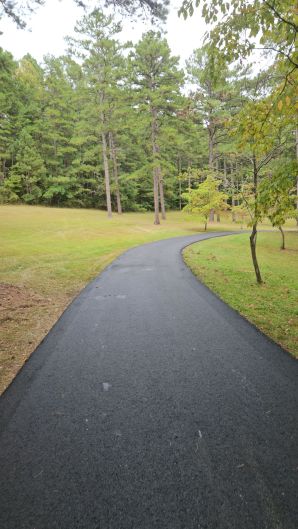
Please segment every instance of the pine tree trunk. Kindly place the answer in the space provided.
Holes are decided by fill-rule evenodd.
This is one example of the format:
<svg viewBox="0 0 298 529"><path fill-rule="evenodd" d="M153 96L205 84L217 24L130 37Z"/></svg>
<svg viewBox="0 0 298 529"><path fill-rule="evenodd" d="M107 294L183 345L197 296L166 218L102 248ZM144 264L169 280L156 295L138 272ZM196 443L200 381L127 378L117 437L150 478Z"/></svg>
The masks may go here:
<svg viewBox="0 0 298 529"><path fill-rule="evenodd" d="M157 133L157 113L155 108L151 108L151 135L152 143L153 165L153 180L154 202L154 224L160 224L159 213L159 177L157 161L158 161L158 156Z"/></svg>
<svg viewBox="0 0 298 529"><path fill-rule="evenodd" d="M214 159L214 154L213 135L213 129L210 124L209 130L208 128L209 136L209 165L211 169L213 169ZM209 216L209 220L210 222L214 222L214 210L213 208L210 212Z"/></svg>
<svg viewBox="0 0 298 529"><path fill-rule="evenodd" d="M182 208L182 198L181 193L182 195L181 186L181 181L179 178L179 209L181 212Z"/></svg>
<svg viewBox="0 0 298 529"><path fill-rule="evenodd" d="M159 225L160 224L159 213L159 191L158 193L159 185L159 179L156 169L155 167L153 171L154 189L154 223L155 225Z"/></svg>
<svg viewBox="0 0 298 529"><path fill-rule="evenodd" d="M181 158L182 157L178 156L178 165L179 183L179 209L181 212L182 208L182 198L181 193L182 195L181 182L180 176L181 174Z"/></svg>
<svg viewBox="0 0 298 529"><path fill-rule="evenodd" d="M281 244L281 245L280 249L283 250L285 249L285 237L284 232L281 226L279 226L278 229L280 230L282 239Z"/></svg>
<svg viewBox="0 0 298 529"><path fill-rule="evenodd" d="M210 169L213 169L214 165L214 131L213 118L211 113L209 113L208 133L208 138L209 160L209 165ZM210 222L214 222L214 210L213 208L210 212L209 216L209 220ZM211 86L209 83L208 93L209 91L209 97L212 97Z"/></svg>
<svg viewBox="0 0 298 529"><path fill-rule="evenodd" d="M107 211L108 217L112 217L111 197L110 184L109 163L108 164L107 146L106 137L104 132L102 132L102 145L103 159L104 165L105 181L106 199L107 207Z"/></svg>
<svg viewBox="0 0 298 529"><path fill-rule="evenodd" d="M227 169L226 158L224 155L223 161L224 177L224 187L226 190L228 186L227 175Z"/></svg>
<svg viewBox="0 0 298 529"><path fill-rule="evenodd" d="M163 220L166 220L166 214L164 196L164 192L162 175L160 167L158 167L157 170L159 186L160 201L161 211L161 215Z"/></svg>
<svg viewBox="0 0 298 529"><path fill-rule="evenodd" d="M117 211L119 215L122 214L122 210L121 199L119 184L118 174L118 170L117 157L115 144L113 135L110 131L109 136L109 138L110 152L113 164L113 173L115 184L116 197L117 205Z"/></svg>
<svg viewBox="0 0 298 529"><path fill-rule="evenodd" d="M233 170L233 165L231 161L231 183L232 199L231 197L232 205L232 209L235 205L234 190L234 188L235 184ZM236 218L235 213L236 212L232 211L232 222L236 222Z"/></svg>

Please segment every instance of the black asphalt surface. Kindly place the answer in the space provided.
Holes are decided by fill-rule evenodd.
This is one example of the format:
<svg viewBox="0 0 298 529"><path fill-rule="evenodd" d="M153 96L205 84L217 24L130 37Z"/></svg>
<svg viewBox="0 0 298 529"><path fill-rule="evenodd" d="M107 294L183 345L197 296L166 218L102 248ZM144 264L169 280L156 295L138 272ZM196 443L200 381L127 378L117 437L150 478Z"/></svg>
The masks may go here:
<svg viewBox="0 0 298 529"><path fill-rule="evenodd" d="M298 363L222 302L195 278L184 264L180 252L185 245L215 234L177 238L146 245L127 251L85 289L66 311L30 359L0 400L1 422L0 456L1 486L0 529L298 529Z"/></svg>

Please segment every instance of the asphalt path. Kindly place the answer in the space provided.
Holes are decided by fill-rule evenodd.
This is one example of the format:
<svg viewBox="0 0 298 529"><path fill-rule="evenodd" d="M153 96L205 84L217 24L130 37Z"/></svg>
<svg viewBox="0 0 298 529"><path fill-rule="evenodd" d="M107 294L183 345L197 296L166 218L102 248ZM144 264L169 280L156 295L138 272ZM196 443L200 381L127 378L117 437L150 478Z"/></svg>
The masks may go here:
<svg viewBox="0 0 298 529"><path fill-rule="evenodd" d="M1 421L0 458L1 484L0 529L298 529L298 363L222 302L194 277L183 263L181 249L188 244L217 235L213 234L176 238L145 245L128 251L115 261L77 297L34 353L0 400Z"/></svg>

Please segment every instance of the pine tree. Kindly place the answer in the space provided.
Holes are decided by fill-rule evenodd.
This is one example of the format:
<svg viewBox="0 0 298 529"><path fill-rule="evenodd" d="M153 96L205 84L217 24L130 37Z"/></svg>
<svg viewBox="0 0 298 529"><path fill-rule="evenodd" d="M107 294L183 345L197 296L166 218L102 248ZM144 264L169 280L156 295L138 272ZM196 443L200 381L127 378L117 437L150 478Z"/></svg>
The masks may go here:
<svg viewBox="0 0 298 529"><path fill-rule="evenodd" d="M100 134L102 151L102 158L105 178L106 204L108 216L112 216L111 186L109 149L111 145L111 155L113 159L114 177L117 165L115 145L114 118L118 100L120 96L123 59L121 53L122 47L115 37L121 30L120 24L115 23L112 16L105 16L100 10L94 10L91 14L83 18L81 22L77 24L76 31L81 38L68 40L76 51L84 57L83 69L86 75L98 122L98 129ZM118 207L120 198L118 185ZM118 183L118 172L116 178Z"/></svg>
<svg viewBox="0 0 298 529"><path fill-rule="evenodd" d="M16 162L10 172L10 177L5 181L6 188L11 190L16 195L26 203L38 203L42 195L45 177L46 173L43 161L37 150L31 135L24 127L18 140Z"/></svg>
<svg viewBox="0 0 298 529"><path fill-rule="evenodd" d="M172 56L167 41L158 33L151 31L143 35L142 39L137 45L135 51L131 56L131 63L133 83L136 90L136 103L140 112L148 147L149 141L151 153L147 151L150 158L153 175L154 217L154 223L159 225L159 199L161 207L162 218L165 218L164 184L161 163L162 155L160 147L160 139L161 129L164 125L166 116L175 112L179 107L180 91L183 81L183 74L178 68L179 59Z"/></svg>

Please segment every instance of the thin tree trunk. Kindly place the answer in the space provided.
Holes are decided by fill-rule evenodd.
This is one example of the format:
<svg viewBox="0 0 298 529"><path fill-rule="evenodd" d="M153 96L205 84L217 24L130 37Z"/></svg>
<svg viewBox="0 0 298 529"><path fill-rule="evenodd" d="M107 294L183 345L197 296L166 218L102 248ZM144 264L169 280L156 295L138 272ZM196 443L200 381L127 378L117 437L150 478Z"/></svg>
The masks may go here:
<svg viewBox="0 0 298 529"><path fill-rule="evenodd" d="M154 224L160 224L159 213L159 175L157 162L158 160L157 132L157 113L155 108L151 108L151 115L152 119L151 124L152 151L153 155L153 180L154 202Z"/></svg>
<svg viewBox="0 0 298 529"><path fill-rule="evenodd" d="M209 133L209 163L210 169L213 169L214 161L214 154L213 135L213 129L210 123L208 131ZM210 212L209 216L209 220L210 222L214 222L214 209L211 209Z"/></svg>
<svg viewBox="0 0 298 529"><path fill-rule="evenodd" d="M296 186L296 221L298 227L298 177L297 175ZM298 163L298 129L295 130L296 146L296 159Z"/></svg>
<svg viewBox="0 0 298 529"><path fill-rule="evenodd" d="M208 139L209 161L209 165L210 169L214 169L214 132L215 134L213 120L212 111L209 112L208 121ZM214 210L213 208L210 212L209 216L209 220L210 222L214 222ZM210 81L208 84L208 93L209 97L212 97L212 91Z"/></svg>
<svg viewBox="0 0 298 529"><path fill-rule="evenodd" d="M217 173L219 173L219 160L218 155L215 161L215 164ZM216 220L219 224L220 222L220 212L217 212L216 215Z"/></svg>
<svg viewBox="0 0 298 529"><path fill-rule="evenodd" d="M257 210L258 206L257 201L258 197L257 192L258 194L258 175L257 164L255 155L253 155L253 191L255 200L254 213L254 220L252 232L250 236L250 242L251 254L255 272L257 282L260 284L263 282L262 279L258 263L256 251L257 235Z"/></svg>
<svg viewBox="0 0 298 529"><path fill-rule="evenodd" d="M154 224L158 225L160 224L159 213L159 179L156 169L155 167L153 171L154 189Z"/></svg>
<svg viewBox="0 0 298 529"><path fill-rule="evenodd" d="M283 250L285 249L285 235L283 230L281 226L279 226L278 229L280 230L282 239L281 245L280 249Z"/></svg>
<svg viewBox="0 0 298 529"><path fill-rule="evenodd" d="M257 227L255 223L253 226L252 232L250 236L250 246L252 259L256 276L257 281L260 285L263 282L262 279L257 259L256 251L257 233Z"/></svg>
<svg viewBox="0 0 298 529"><path fill-rule="evenodd" d="M110 152L113 164L113 174L115 183L115 187L117 206L117 211L119 215L122 214L122 210L121 199L119 184L118 174L118 170L117 157L115 144L114 140L113 133L109 132L109 138Z"/></svg>
<svg viewBox="0 0 298 529"><path fill-rule="evenodd" d="M228 187L227 174L227 169L226 158L224 155L223 160L224 177L224 188L226 189Z"/></svg>
<svg viewBox="0 0 298 529"><path fill-rule="evenodd" d="M161 211L161 215L163 220L166 220L166 212L165 207L164 194L163 181L161 169L159 166L157 169L159 187L160 201Z"/></svg>
<svg viewBox="0 0 298 529"><path fill-rule="evenodd" d="M112 217L111 195L110 184L110 176L109 169L108 152L107 143L105 131L105 115L103 109L104 99L104 95L102 91L99 93L100 98L100 102L101 108L100 117L102 130L101 134L102 140L102 147L103 159L105 179L106 201L107 207L107 211L108 217Z"/></svg>
<svg viewBox="0 0 298 529"><path fill-rule="evenodd" d="M213 169L214 163L214 140L213 142L214 133L212 121L212 119L210 116L209 120L208 131L208 140L209 160L209 166L212 170Z"/></svg>
<svg viewBox="0 0 298 529"><path fill-rule="evenodd" d="M106 137L104 132L102 132L102 144L103 160L104 164L105 182L106 195L107 211L108 217L112 217L111 196L110 185L110 181L109 166L107 152L107 146Z"/></svg>
<svg viewBox="0 0 298 529"><path fill-rule="evenodd" d="M232 197L231 199L232 203L232 207L233 209L235 205L234 188L235 184L234 177L233 168L233 164L231 161L231 167L230 165L231 171L231 184ZM232 222L236 222L236 216L234 211L232 211Z"/></svg>
<svg viewBox="0 0 298 529"><path fill-rule="evenodd" d="M179 178L179 209L181 212L182 208L182 198L181 193L182 195L181 188L181 181Z"/></svg>
<svg viewBox="0 0 298 529"><path fill-rule="evenodd" d="M181 184L181 158L179 154L178 159L178 165L179 183L179 209L181 212L182 208L182 198L181 193L182 195Z"/></svg>
<svg viewBox="0 0 298 529"><path fill-rule="evenodd" d="M158 179L159 197L160 203L161 215L163 220L166 220L166 213L165 206L164 193L163 180L161 168L159 164L156 166L156 170ZM158 160L160 155L160 151L159 146L155 140L155 152L157 156L157 160ZM156 124L156 133L158 129L157 121Z"/></svg>

